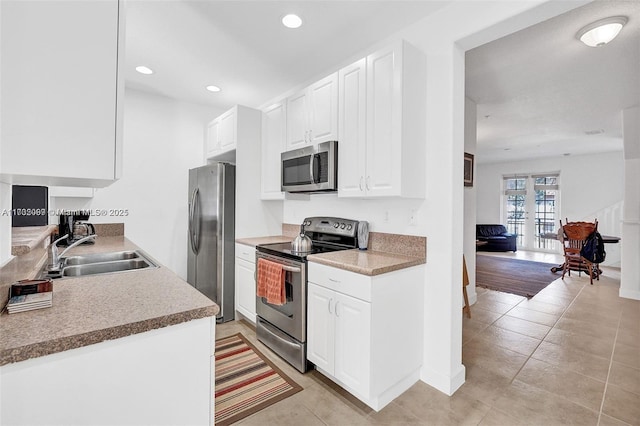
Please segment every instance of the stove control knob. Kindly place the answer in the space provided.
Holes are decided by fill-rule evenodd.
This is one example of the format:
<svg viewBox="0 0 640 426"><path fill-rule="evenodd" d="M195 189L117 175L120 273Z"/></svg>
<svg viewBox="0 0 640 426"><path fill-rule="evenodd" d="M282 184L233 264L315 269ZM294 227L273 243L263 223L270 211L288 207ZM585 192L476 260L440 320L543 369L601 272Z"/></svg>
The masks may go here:
<svg viewBox="0 0 640 426"><path fill-rule="evenodd" d="M352 225L350 224L346 226L348 227L345 229L350 230L352 229Z"/></svg>
<svg viewBox="0 0 640 426"><path fill-rule="evenodd" d="M335 222L337 223L334 223L333 227L334 225L334 228L338 228L339 227L339 223Z"/></svg>
<svg viewBox="0 0 640 426"><path fill-rule="evenodd" d="M340 228L343 229L347 228L346 227L346 226L343 222L341 225L340 223Z"/></svg>

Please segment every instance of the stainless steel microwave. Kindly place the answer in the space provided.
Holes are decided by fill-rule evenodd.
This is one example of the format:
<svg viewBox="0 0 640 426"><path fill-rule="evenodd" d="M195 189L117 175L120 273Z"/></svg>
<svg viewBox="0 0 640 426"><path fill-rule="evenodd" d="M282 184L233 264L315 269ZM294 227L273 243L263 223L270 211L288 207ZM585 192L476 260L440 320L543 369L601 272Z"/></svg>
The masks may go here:
<svg viewBox="0 0 640 426"><path fill-rule="evenodd" d="M338 158L337 141L331 141L290 151L285 152L281 154L281 185L282 191L289 192L302 192L307 193L312 192L337 191L337 164Z"/></svg>

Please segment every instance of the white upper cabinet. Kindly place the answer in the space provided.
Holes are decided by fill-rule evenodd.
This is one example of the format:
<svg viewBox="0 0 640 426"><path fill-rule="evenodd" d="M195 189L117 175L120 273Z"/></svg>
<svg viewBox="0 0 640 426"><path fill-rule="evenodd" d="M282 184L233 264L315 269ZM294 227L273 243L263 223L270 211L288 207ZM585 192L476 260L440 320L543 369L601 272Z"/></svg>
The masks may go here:
<svg viewBox="0 0 640 426"><path fill-rule="evenodd" d="M120 69L124 62L124 5L117 0L83 2L73 1L40 2L26 1L3 1L1 19L1 94L1 178L5 182L79 187L86 186L99 187L108 185L120 177L122 152L121 139L124 78Z"/></svg>
<svg viewBox="0 0 640 426"><path fill-rule="evenodd" d="M424 198L425 184L424 160L426 155L425 144L426 127L424 122L426 114L426 60L424 54L404 41L400 41L341 70L339 100L340 109L339 144L339 197L391 197Z"/></svg>
<svg viewBox="0 0 640 426"><path fill-rule="evenodd" d="M287 140L286 149L289 150L326 141L337 140L338 128L338 73L334 73L299 92L287 98Z"/></svg>
<svg viewBox="0 0 640 426"><path fill-rule="evenodd" d="M261 199L284 199L284 194L281 190L281 154L286 148L286 101L280 101L263 110L262 127L262 153L261 157L262 163Z"/></svg>
<svg viewBox="0 0 640 426"><path fill-rule="evenodd" d="M245 140L248 145L259 144L259 137L255 139L253 135L256 125L260 126L260 112L240 105L237 105L232 108L208 123L206 127L205 144L205 160L218 161L226 161L236 164L236 152L239 141Z"/></svg>

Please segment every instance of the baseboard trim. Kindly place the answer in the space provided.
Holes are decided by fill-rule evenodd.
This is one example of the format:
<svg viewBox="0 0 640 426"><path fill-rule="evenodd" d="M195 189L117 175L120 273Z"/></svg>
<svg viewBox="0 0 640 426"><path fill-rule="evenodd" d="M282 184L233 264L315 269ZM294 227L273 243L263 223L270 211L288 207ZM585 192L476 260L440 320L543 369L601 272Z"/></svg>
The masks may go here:
<svg viewBox="0 0 640 426"><path fill-rule="evenodd" d="M423 367L421 375L421 380L427 384L433 387L449 396L453 395L465 382L465 378L466 370L464 365L461 364L455 373L451 376L439 373L427 367Z"/></svg>
<svg viewBox="0 0 640 426"><path fill-rule="evenodd" d="M640 300L640 291L636 291L623 289L621 288L619 291L619 297L636 300Z"/></svg>

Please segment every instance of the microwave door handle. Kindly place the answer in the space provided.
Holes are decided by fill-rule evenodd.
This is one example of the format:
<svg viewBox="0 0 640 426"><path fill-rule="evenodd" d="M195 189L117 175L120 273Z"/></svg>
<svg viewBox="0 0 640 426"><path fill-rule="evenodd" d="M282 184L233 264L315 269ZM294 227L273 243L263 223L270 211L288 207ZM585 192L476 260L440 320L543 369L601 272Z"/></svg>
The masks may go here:
<svg viewBox="0 0 640 426"><path fill-rule="evenodd" d="M320 154L315 154L313 160L314 172L314 176L317 176L317 182L314 181L314 183L320 182L321 170L320 171L321 163L321 158Z"/></svg>
<svg viewBox="0 0 640 426"><path fill-rule="evenodd" d="M314 171L315 155L312 154L310 160L310 165L309 163L310 171L309 169L310 176L310 180L312 184L315 183Z"/></svg>

